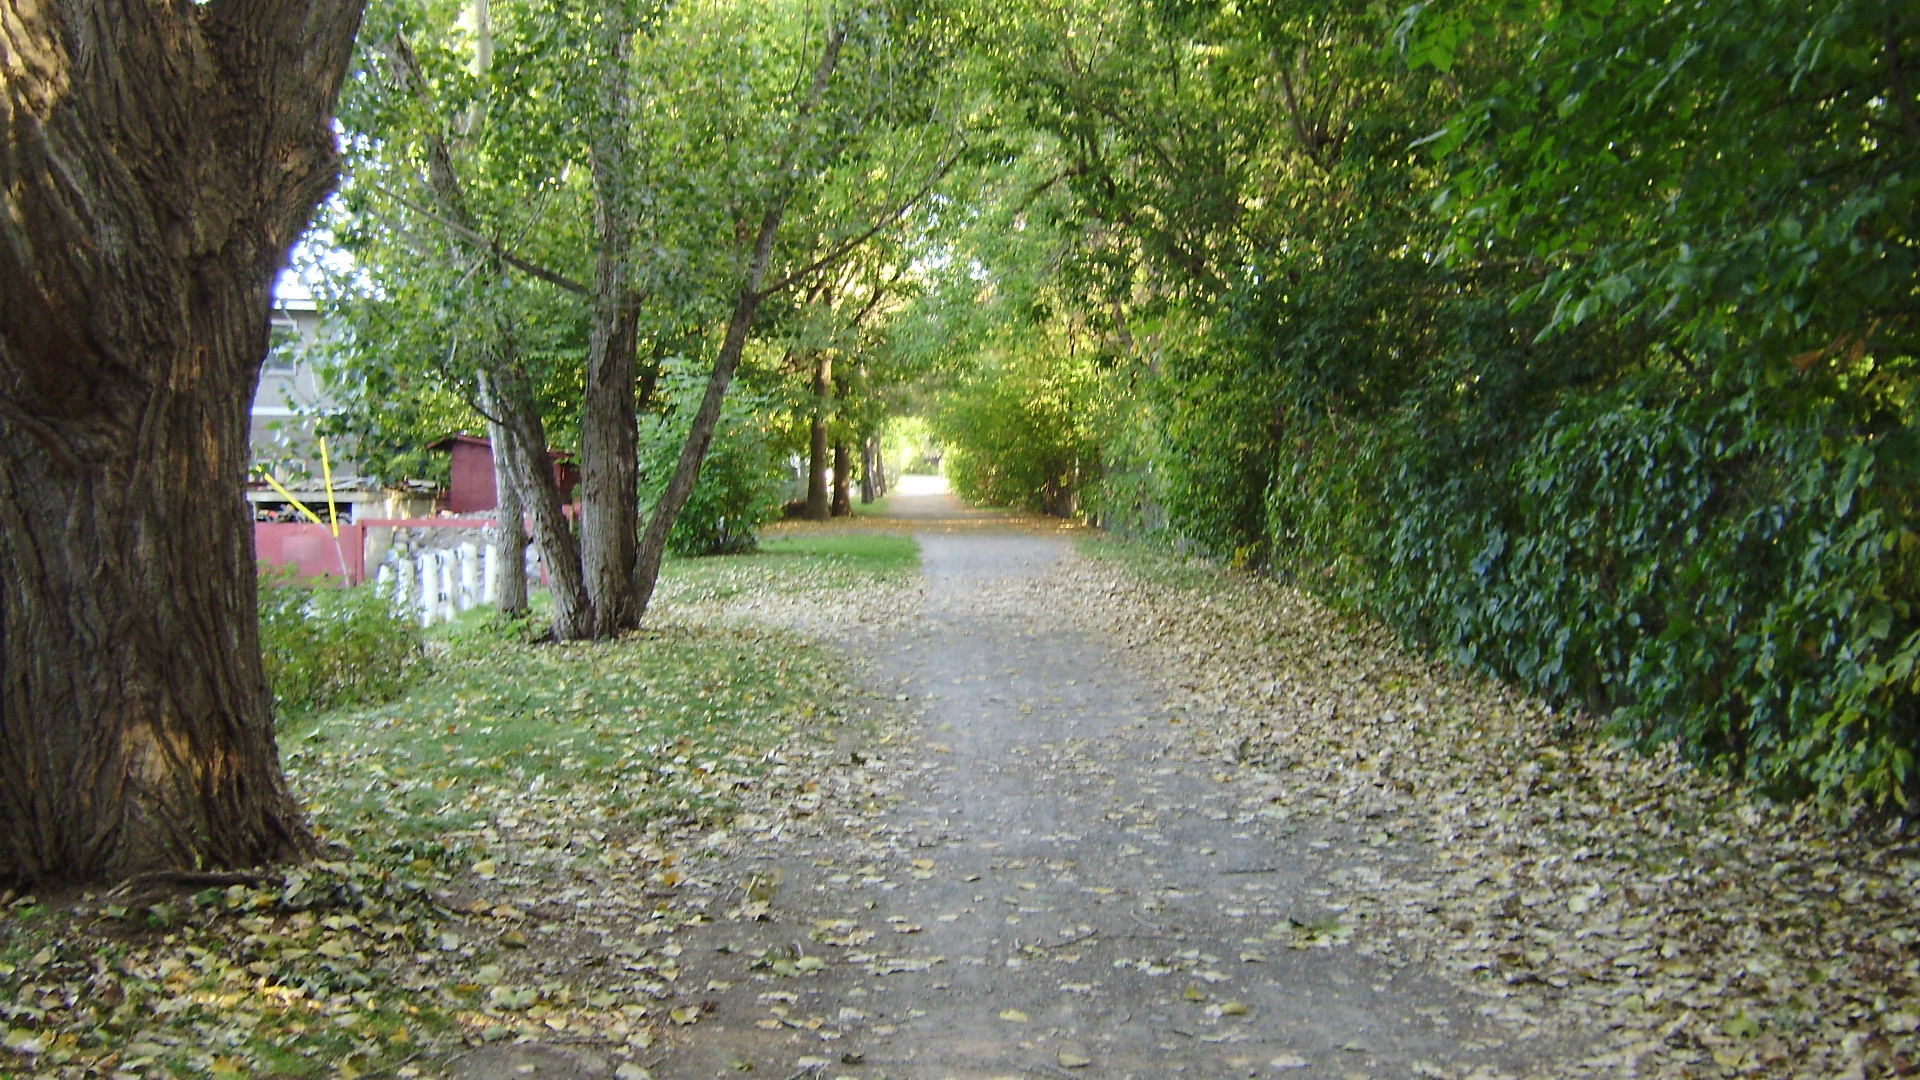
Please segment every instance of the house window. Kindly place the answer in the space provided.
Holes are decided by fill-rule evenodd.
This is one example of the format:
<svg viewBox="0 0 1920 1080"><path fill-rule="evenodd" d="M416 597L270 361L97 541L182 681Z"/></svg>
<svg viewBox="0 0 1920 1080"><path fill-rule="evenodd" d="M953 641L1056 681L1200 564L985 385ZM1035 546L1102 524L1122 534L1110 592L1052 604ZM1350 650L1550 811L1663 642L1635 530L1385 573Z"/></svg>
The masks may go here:
<svg viewBox="0 0 1920 1080"><path fill-rule="evenodd" d="M300 342L300 334L297 326L291 318L276 313L270 323L270 341L263 372L278 374L291 374L295 368L295 360Z"/></svg>

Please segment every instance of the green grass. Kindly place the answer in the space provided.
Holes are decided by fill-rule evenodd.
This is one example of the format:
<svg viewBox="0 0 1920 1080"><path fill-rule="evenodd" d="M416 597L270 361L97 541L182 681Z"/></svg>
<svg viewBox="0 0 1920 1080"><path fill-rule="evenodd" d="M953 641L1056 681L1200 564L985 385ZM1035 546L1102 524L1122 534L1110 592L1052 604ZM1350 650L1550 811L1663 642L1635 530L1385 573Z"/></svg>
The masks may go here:
<svg viewBox="0 0 1920 1080"><path fill-rule="evenodd" d="M844 696L831 660L803 642L745 630L667 626L612 643L529 644L508 633L457 638L436 662L437 674L403 700L380 708L322 715L282 736L289 769L308 782L315 821L330 834L364 846L435 844L515 805L521 818L546 817L603 828L641 825L665 811L707 817L729 810L729 781L691 786L657 770L663 760L718 778L750 778L766 750L820 716L818 703ZM331 783L343 767L357 782Z"/></svg>
<svg viewBox="0 0 1920 1080"><path fill-rule="evenodd" d="M435 1059L462 1033L506 1037L537 1023L543 1003L616 999L602 988L541 986L538 1007L496 1004L478 972L506 963L493 929L480 941L438 904L478 893L513 900L617 866L624 873L661 873L632 847L698 860L706 834L726 826L746 788L795 780L769 776L769 754L809 740L831 740L863 699L836 655L801 637L697 616L687 599L844 589L900 580L913 572L918 550L908 537L837 532L787 534L753 555L670 561L647 629L615 643L532 644L538 625L475 612L429 635L429 659L406 696L385 705L289 716L279 736L289 777L330 849L325 861L228 888L136 901L102 897L55 909L25 897L0 910L0 1077L113 1075L193 1077L393 1075L416 1058ZM639 1003L622 998L592 1015L645 1015ZM450 926L466 939L453 952L443 943Z"/></svg>
<svg viewBox="0 0 1920 1080"><path fill-rule="evenodd" d="M769 558L801 560L821 569L830 568L841 573L871 575L884 578L913 570L918 566L919 546L911 537L893 533L874 533L839 531L788 534L763 544L762 555Z"/></svg>
<svg viewBox="0 0 1920 1080"><path fill-rule="evenodd" d="M854 589L897 582L909 577L918 567L919 546L911 537L894 532L865 532L833 527L800 526L777 532L763 541L758 552L670 560L659 588L659 596L665 603L696 603L720 601L762 590L777 589L790 593Z"/></svg>
<svg viewBox="0 0 1920 1080"><path fill-rule="evenodd" d="M1209 590L1216 587L1220 576L1232 572L1219 563L1196 557L1176 555L1147 543L1104 534L1096 533L1076 539L1079 550L1093 558L1116 562L1135 575L1153 584L1187 590Z"/></svg>

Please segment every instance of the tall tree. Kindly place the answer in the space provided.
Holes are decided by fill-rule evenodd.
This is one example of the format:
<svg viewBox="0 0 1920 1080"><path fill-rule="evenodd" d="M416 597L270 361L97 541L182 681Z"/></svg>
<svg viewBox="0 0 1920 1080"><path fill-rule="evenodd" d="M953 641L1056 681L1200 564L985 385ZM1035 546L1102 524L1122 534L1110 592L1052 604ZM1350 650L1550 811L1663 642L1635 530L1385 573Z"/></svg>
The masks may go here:
<svg viewBox="0 0 1920 1080"><path fill-rule="evenodd" d="M341 212L352 249L365 264L394 271L371 298L340 306L346 321L372 332L341 339L351 351L375 346L381 370L424 364L432 381L451 391L485 419L496 449L496 469L509 502L519 494L553 588L555 636L565 640L595 636L598 619L582 557L582 541L565 516L562 496L547 457L550 410L541 384L552 375L529 354L552 317L529 317L537 308L513 286L509 272L526 273L567 296L587 296L589 287L509 250L499 238L505 221L489 168L500 168L499 155L487 155L482 148L503 141L488 111L494 37L491 5L467 9L471 48L448 45L457 36L444 26L429 48L417 49L403 27L410 9L383 12L382 25L368 27L370 62L389 77L365 81L347 103L349 118L363 122L371 111L386 139L359 154L358 196L392 204L382 215L397 224L370 227ZM415 174L426 189L413 197L388 190L380 181ZM360 401L386 423L393 403L387 394L361 394ZM395 343L420 337L432 345L394 348ZM355 271L343 290L350 297L361 284ZM421 318L392 317L409 308L426 310ZM581 37L570 21L561 20L562 29ZM341 374L367 366L347 362ZM506 154L508 168L525 160Z"/></svg>
<svg viewBox="0 0 1920 1080"><path fill-rule="evenodd" d="M642 296L634 284L633 249L642 176L633 129L635 100L631 52L640 21L628 0L603 6L593 29L594 78L587 151L592 181L595 249L586 386L581 413L581 528L583 567L594 610L596 636L608 637L637 627L639 614L632 579L638 530L636 384Z"/></svg>
<svg viewBox="0 0 1920 1080"><path fill-rule="evenodd" d="M332 225L355 259L346 281L349 320L369 331L341 338L358 356L351 369L414 366L436 382L469 382L483 369L493 386L486 412L512 432L532 427L507 415L551 386L562 390L539 410L552 424L563 407L578 422L583 477L578 535L529 488L536 538L560 589L554 630L559 638L615 635L637 624L673 522L697 475L723 396L753 333L754 314L768 297L809 288L910 210L941 175L946 117L921 27L940 25L923 6L879 4L822 10L810 4L664 6L633 0L591 11L521 2L495 2L486 40L497 57L490 69L469 62L481 36L456 23L453 6L405 2L385 8L368 32L371 79L357 80L345 111L357 163ZM636 484L635 423L664 359L688 353L708 360L717 396L695 409L689 447L671 475ZM791 210L813 245L782 244L778 235ZM640 487L660 492L640 533ZM440 343L397 351L381 343L439 337ZM517 351L519 376L486 359ZM385 415L386 398L369 396L358 411ZM537 458L540 446L506 456Z"/></svg>
<svg viewBox="0 0 1920 1080"><path fill-rule="evenodd" d="M650 602L675 518L691 494L759 310L767 300L830 273L922 204L958 161L959 148L946 156L938 78L942 30L949 28L936 7L882 4L829 17L813 74L786 118L779 148L758 187L758 221L723 338L678 462L642 532L633 577L642 615ZM802 202L807 210L826 213L834 224L823 244L788 255L786 274L774 270L783 223ZM863 79L835 79L850 44L866 66Z"/></svg>
<svg viewBox="0 0 1920 1080"><path fill-rule="evenodd" d="M317 0L297 5L245 0L160 4L130 0L0 0L0 483L0 883L101 880L147 872L248 865L302 854L312 841L280 772L270 699L260 661L250 518L241 494L249 454L248 409L267 348L272 285L291 245L337 174L331 115L365 0Z"/></svg>

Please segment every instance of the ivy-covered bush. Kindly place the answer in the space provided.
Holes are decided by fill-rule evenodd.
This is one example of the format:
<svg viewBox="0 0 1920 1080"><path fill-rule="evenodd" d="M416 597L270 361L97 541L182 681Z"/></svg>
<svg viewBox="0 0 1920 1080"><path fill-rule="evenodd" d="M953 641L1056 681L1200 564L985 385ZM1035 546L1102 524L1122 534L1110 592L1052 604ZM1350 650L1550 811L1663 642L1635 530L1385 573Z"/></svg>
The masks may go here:
<svg viewBox="0 0 1920 1080"><path fill-rule="evenodd" d="M422 652L420 629L374 588L313 584L278 574L262 576L259 593L260 638L268 681L282 714L379 703L401 695Z"/></svg>
<svg viewBox="0 0 1920 1080"><path fill-rule="evenodd" d="M1642 378L1602 393L1572 395L1519 445L1432 466L1433 417L1412 428L1403 416L1360 438L1326 440L1345 452L1307 456L1274 485L1269 504L1295 531L1274 541L1289 569L1467 662L1520 681L1554 698L1607 711L1623 732L1647 740L1670 740L1788 795L1817 791L1847 804L1898 801L1913 782L1912 753L1920 738L1920 538L1920 436L1909 423L1877 431L1858 426L1857 401L1786 409L1787 395L1740 394L1707 399L1672 396L1664 379Z"/></svg>

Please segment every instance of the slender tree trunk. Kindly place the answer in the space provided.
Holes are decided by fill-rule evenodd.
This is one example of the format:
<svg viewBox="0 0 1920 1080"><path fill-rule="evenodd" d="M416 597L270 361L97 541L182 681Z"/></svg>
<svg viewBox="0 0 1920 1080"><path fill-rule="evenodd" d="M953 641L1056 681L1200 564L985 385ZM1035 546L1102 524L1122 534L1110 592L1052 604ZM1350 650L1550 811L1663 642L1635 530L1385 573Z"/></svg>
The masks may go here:
<svg viewBox="0 0 1920 1080"><path fill-rule="evenodd" d="M832 355L827 349L815 353L812 379L813 405L811 413L807 496L804 517L809 520L827 521L832 513L829 474L831 460L830 425L833 406Z"/></svg>
<svg viewBox="0 0 1920 1080"><path fill-rule="evenodd" d="M833 494L831 510L832 516L849 516L852 512L851 490L852 456L851 444L843 438L835 443L833 461Z"/></svg>
<svg viewBox="0 0 1920 1080"><path fill-rule="evenodd" d="M338 166L329 121L361 12L361 0L319 0L297 5L95 3L0 0L0 415L0 886L111 880L145 872L253 865L307 854L313 841L282 776L260 653L251 518L241 492L250 456L248 409L267 347L272 281Z"/></svg>
<svg viewBox="0 0 1920 1080"><path fill-rule="evenodd" d="M499 563L496 605L501 612L514 617L526 615L530 610L526 561L528 539L525 529L525 511L518 480L503 455L495 454L495 465L497 500L496 510L495 543ZM489 424L490 441L495 447L503 446L508 438L503 427L497 424Z"/></svg>
<svg viewBox="0 0 1920 1080"><path fill-rule="evenodd" d="M495 550L498 560L496 605L499 611L514 617L526 615L530 610L526 564L528 541L525 525L525 504L521 487L507 456L507 433L499 419L485 373L478 375L478 389L483 408L488 415L488 435L493 454L496 495ZM472 68L476 76L485 77L491 69L493 46L489 0L473 0L469 8L476 42ZM470 134L484 119L484 111L476 103L465 127ZM451 162L449 158L447 178L451 181Z"/></svg>
<svg viewBox="0 0 1920 1080"><path fill-rule="evenodd" d="M862 504L871 504L884 493L881 491L880 462L875 437L869 435L862 440L862 462L860 483Z"/></svg>
<svg viewBox="0 0 1920 1080"><path fill-rule="evenodd" d="M504 452L532 518L534 538L539 548L554 600L553 635L558 640L580 640L595 637L595 613L585 585L578 544L564 513L564 504L548 453L544 425L523 372L514 358L503 358L490 376L498 415L503 431L503 445L495 446L497 456Z"/></svg>
<svg viewBox="0 0 1920 1080"><path fill-rule="evenodd" d="M746 276L675 469L646 523L637 554L634 577L640 615L644 616L653 594L671 530L692 491L717 426L725 396L745 348L754 317L767 294L762 291L777 236L795 191L788 185L772 197L764 213L748 263ZM843 25L832 30L812 79L809 95L796 114L796 135L825 94L845 42L846 30ZM778 172L784 174L792 170L792 151L782 154Z"/></svg>
<svg viewBox="0 0 1920 1080"><path fill-rule="evenodd" d="M766 257L758 256L750 269L747 288L739 296L719 353L672 476L648 520L639 547L635 573L635 588L643 617L651 600L672 526L691 493L715 431L726 392L737 369L753 319L764 296L756 290L764 276ZM770 213L763 229L768 255L785 206L782 202L777 213Z"/></svg>
<svg viewBox="0 0 1920 1080"><path fill-rule="evenodd" d="M634 218L631 167L631 106L629 53L634 27L626 5L614 4L602 13L598 34L599 107L590 148L597 254L591 309L587 374L581 421L581 547L586 585L595 611L595 635L607 638L637 627L640 612L632 583L638 530L636 386L640 298L633 289L630 256Z"/></svg>
<svg viewBox="0 0 1920 1080"><path fill-rule="evenodd" d="M492 447L496 491L495 548L499 559L497 608L504 613L515 616L527 614L529 607L526 556L528 541L525 529L525 504L520 483L509 461L505 426L497 419L500 414L486 376L479 379L482 407L489 416L488 425L489 440Z"/></svg>

